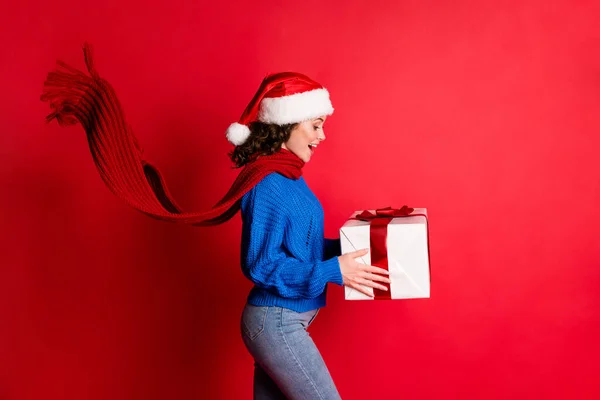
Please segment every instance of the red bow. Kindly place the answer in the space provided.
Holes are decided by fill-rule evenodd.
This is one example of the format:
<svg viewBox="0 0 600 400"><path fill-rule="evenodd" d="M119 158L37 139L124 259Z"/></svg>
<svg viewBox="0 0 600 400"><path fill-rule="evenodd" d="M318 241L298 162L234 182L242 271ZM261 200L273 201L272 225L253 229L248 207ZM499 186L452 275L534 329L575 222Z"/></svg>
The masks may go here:
<svg viewBox="0 0 600 400"><path fill-rule="evenodd" d="M396 209L389 207L377 209L374 214L368 210L364 210L361 214L358 214L355 218L360 220L367 221L378 218L392 218L399 217L408 216L415 210L405 205L400 209Z"/></svg>

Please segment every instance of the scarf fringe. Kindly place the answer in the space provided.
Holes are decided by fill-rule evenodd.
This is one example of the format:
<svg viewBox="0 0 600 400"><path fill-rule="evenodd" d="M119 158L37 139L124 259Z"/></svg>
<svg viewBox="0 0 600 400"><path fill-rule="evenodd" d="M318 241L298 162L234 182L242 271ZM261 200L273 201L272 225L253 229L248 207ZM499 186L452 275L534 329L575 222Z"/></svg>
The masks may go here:
<svg viewBox="0 0 600 400"><path fill-rule="evenodd" d="M124 113L113 88L108 82L100 77L94 66L92 47L86 42L83 48L85 62L89 75L68 65L61 61L57 61L58 69L48 74L41 97L41 101L48 102L52 111L46 118L47 123L56 119L60 126L81 124L86 133L93 159L103 181L114 194L131 206L151 217L171 222L189 223L197 226L212 225L222 223L233 217L239 208L241 197L270 172L278 172L290 178L297 179L301 176L301 169L304 163L290 152L284 151L268 156L264 156L249 164L240 173L225 197L212 209L200 212L183 212L173 198L160 171L154 166L142 158L143 150L125 119Z"/></svg>

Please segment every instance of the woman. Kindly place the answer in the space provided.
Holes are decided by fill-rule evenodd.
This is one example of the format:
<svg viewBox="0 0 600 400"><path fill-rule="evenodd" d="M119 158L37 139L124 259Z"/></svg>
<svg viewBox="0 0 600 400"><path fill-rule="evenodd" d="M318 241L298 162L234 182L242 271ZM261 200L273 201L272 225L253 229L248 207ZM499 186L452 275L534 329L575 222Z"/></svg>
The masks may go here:
<svg viewBox="0 0 600 400"><path fill-rule="evenodd" d="M95 70L90 47L86 43L84 53L89 76L60 62L61 69L48 75L42 97L54 110L47 120L56 118L61 125L80 123L86 131L94 161L102 178L112 192L135 208L154 218L197 225L212 225L228 221L240 208L242 213L242 271L255 285L250 293L242 315L241 328L244 342L255 360L254 398L337 399L339 395L320 354L306 330L325 303L327 282L349 286L371 296L364 286L387 290L380 282L389 282L386 270L358 263L355 259L367 254L367 249L340 255L339 240L323 240L323 209L302 178L302 167L313 156L318 145L324 140L323 125L333 111L327 90L306 76L295 73L283 73L267 76L238 122L228 127L227 138L235 147L230 156L237 167L243 167L228 193L210 210L199 212L183 212L171 196L159 171L142 158L142 150L128 125L113 89Z"/></svg>
<svg viewBox="0 0 600 400"><path fill-rule="evenodd" d="M242 315L241 326L243 341L255 360L254 385L254 398L261 399L296 398L301 399L337 399L339 395L321 355L306 330L325 303L327 283L346 284L371 294L358 284L387 289L374 281L390 281L386 278L369 272L387 273L382 269L357 264L354 258L364 255L364 251L340 256L339 240L323 240L323 209L302 178L296 180L274 173L265 177L242 198L242 268L246 277L255 282ZM327 118L333 111L327 90L306 76L295 73L280 73L267 77L237 123L228 128L227 136L236 147L231 154L232 161L240 167L256 153L267 155L281 151L289 151L306 163L312 158L318 146L325 138L323 127ZM244 129L248 123L251 129Z"/></svg>

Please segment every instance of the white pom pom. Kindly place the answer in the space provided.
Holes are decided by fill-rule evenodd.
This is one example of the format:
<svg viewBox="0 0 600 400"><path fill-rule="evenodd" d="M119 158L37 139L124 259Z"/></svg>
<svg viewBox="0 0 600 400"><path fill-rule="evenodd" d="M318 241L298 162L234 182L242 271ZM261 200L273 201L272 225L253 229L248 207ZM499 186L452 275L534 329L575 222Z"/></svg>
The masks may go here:
<svg viewBox="0 0 600 400"><path fill-rule="evenodd" d="M250 129L245 125L240 124L236 122L231 124L228 128L226 132L226 136L229 142L237 146L243 144L246 140L250 134Z"/></svg>

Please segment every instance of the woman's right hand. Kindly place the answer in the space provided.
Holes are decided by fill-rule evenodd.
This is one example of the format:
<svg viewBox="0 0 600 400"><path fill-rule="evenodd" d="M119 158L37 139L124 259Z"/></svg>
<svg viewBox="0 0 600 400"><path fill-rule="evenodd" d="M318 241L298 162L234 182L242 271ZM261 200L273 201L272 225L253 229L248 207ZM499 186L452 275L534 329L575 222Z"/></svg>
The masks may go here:
<svg viewBox="0 0 600 400"><path fill-rule="evenodd" d="M369 249L363 249L348 253L338 257L341 271L343 278L344 286L350 287L373 298L373 293L367 290L364 286L375 288L383 290L388 288L375 281L390 283L390 279L383 275L390 275L387 270L377 267L358 263L355 259L363 256L368 253Z"/></svg>

